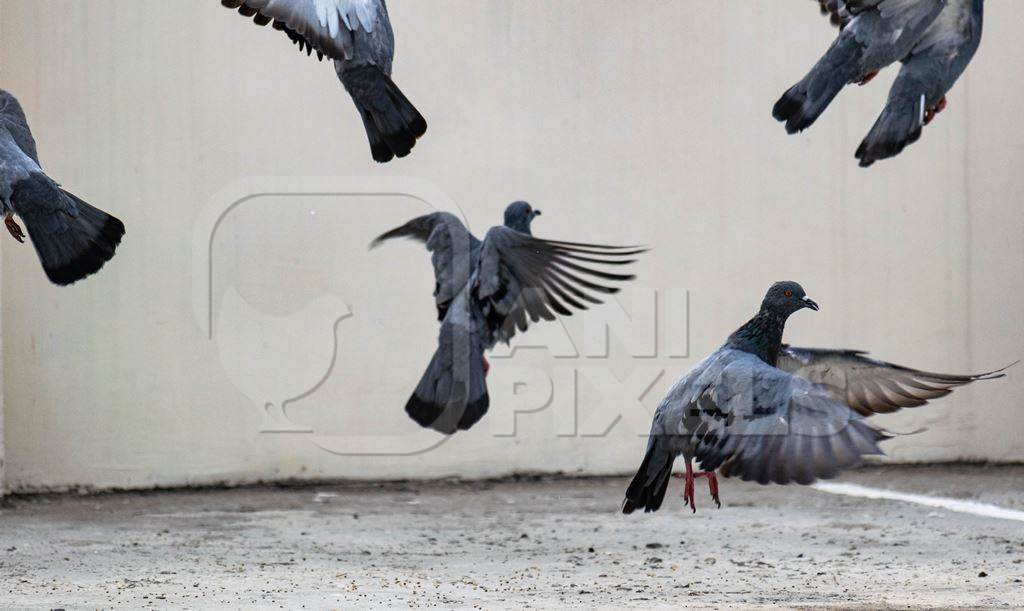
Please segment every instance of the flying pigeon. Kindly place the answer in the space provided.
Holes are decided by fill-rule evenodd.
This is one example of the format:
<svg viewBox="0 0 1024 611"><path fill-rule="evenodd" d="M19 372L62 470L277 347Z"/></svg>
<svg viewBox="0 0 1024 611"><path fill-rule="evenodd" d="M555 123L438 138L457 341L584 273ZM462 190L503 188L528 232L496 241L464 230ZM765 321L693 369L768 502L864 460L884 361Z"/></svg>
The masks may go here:
<svg viewBox="0 0 1024 611"><path fill-rule="evenodd" d="M885 108L855 154L860 166L868 167L878 160L894 157L920 137L922 128L946 107L946 95L969 64L981 42L984 0L815 0L831 21L840 27L840 34L825 54L804 78L786 92L774 106L772 114L791 135L810 127L841 90L849 83L866 84L882 69L898 61L903 64L891 88Z"/></svg>
<svg viewBox="0 0 1024 611"><path fill-rule="evenodd" d="M420 425L447 434L469 429L487 412L489 401L485 377L490 367L483 353L500 341L508 342L516 332L524 332L530 322L555 319L557 313L566 316L602 301L593 294L615 294L619 289L605 283L631 281L635 276L607 271L600 266L622 266L635 262L632 257L647 250L640 247L619 247L541 239L531 236L531 222L542 213L521 200L506 206L503 225L490 228L482 242L472 235L457 217L447 212L437 212L416 218L374 239L371 248L390 238L409 237L425 243L432 256L436 285L434 294L440 328L438 348L406 406L406 412Z"/></svg>
<svg viewBox="0 0 1024 611"><path fill-rule="evenodd" d="M797 348L781 343L787 317L804 307L817 311L818 306L796 282L777 282L768 291L757 314L673 386L656 410L644 459L625 496L622 513L657 511L662 504L676 457L683 456L685 466L684 500L694 512L694 478L707 477L713 500L721 507L715 471L762 484L811 483L817 479L834 477L840 470L858 465L864 455L881 454L878 443L892 436L863 418L872 414L894 412L901 408L919 406L950 393L952 388L976 381L1003 377L1002 370L976 375L953 375L924 372L869 358L861 351ZM702 471L694 472L691 461L696 458Z"/></svg>
<svg viewBox="0 0 1024 611"><path fill-rule="evenodd" d="M374 160L382 163L409 155L417 139L426 133L427 122L391 79L394 50L394 36L384 0L220 0L223 6L234 9L260 26L272 23L274 28L283 32L309 56L315 51L320 61L325 56L333 60L338 77L352 98L362 118Z"/></svg>
<svg viewBox="0 0 1024 611"><path fill-rule="evenodd" d="M97 271L112 257L125 231L124 226L120 220L90 205L62 188L45 174L40 166L35 143L21 106L12 94L0 88L0 200L7 229L18 242L24 242L25 234L14 218L15 213L23 221L47 276L55 284L68 285Z"/></svg>

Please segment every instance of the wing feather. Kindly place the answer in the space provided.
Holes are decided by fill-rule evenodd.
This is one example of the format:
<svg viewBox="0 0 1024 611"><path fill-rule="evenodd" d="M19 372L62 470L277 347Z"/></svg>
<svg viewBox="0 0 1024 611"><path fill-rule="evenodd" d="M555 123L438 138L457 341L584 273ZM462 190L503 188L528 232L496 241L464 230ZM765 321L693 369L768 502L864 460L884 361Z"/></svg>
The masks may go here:
<svg viewBox="0 0 1024 611"><path fill-rule="evenodd" d="M853 18L848 9L844 0L813 0L819 5L819 9L822 15L828 17L831 24L840 28L845 27L848 22Z"/></svg>
<svg viewBox="0 0 1024 611"><path fill-rule="evenodd" d="M291 40L308 53L317 52L320 59L326 56L334 60L352 59L354 52L353 33L361 31L372 33L383 11L382 0L220 0L223 6L237 10L242 16L251 17L258 26L273 23L274 28L285 32Z"/></svg>
<svg viewBox="0 0 1024 611"><path fill-rule="evenodd" d="M435 301L438 312L438 320L443 320L449 306L456 296L468 283L474 266L480 243L457 217L447 212L436 212L415 218L403 225L382 234L373 240L370 247L374 248L386 240L398 238L410 238L424 243L428 251L432 253L431 259L435 274Z"/></svg>
<svg viewBox="0 0 1024 611"><path fill-rule="evenodd" d="M817 479L833 477L840 471L859 464L865 455L881 453L877 443L889 437L884 431L871 425L817 384L769 365L749 353L724 347L704 361L674 387L658 409L652 434L674 434L679 440L678 446L695 457L704 471L720 469L723 475L761 483L810 483Z"/></svg>
<svg viewBox="0 0 1024 611"><path fill-rule="evenodd" d="M603 302L596 294L609 294L617 292L619 287L607 284L630 281L636 277L632 274L614 273L601 268L628 265L636 261L635 256L647 250L636 246L621 247L545 240L502 226L491 229L482 243L480 267L474 293L483 310L496 341L510 339L516 331L525 331L528 321L552 320L555 314L566 316ZM584 277L597 279L606 283L588 280Z"/></svg>
<svg viewBox="0 0 1024 611"><path fill-rule="evenodd" d="M879 413L891 413L903 408L923 406L930 400L949 395L954 388L976 381L1003 377L1005 368L981 374L960 375L926 372L869 358L862 351L801 348L784 346L777 363L778 368L819 385L835 399L846 404L863 416Z"/></svg>

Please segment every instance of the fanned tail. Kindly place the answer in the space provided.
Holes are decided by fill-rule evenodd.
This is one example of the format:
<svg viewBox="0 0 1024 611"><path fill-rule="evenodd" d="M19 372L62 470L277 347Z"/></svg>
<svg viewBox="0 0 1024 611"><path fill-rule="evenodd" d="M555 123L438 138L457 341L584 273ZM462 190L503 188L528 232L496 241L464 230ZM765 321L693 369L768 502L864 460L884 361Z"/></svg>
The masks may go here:
<svg viewBox="0 0 1024 611"><path fill-rule="evenodd" d="M112 257L125 232L125 227L119 219L91 205L72 194L59 188L52 180L42 174L34 174L14 185L11 197L12 206L24 223L47 276L55 284L68 285L98 271Z"/></svg>
<svg viewBox="0 0 1024 611"><path fill-rule="evenodd" d="M374 159L384 164L396 157L405 157L410 153L416 142L427 131L427 124L424 118L393 81L376 66L346 67L340 77L361 115Z"/></svg>
<svg viewBox="0 0 1024 611"><path fill-rule="evenodd" d="M448 323L442 323L438 348L406 406L406 411L412 419L425 428L431 428L445 434L451 434L459 430L468 430L487 413L489 400L485 376L483 351L473 337L460 328Z"/></svg>

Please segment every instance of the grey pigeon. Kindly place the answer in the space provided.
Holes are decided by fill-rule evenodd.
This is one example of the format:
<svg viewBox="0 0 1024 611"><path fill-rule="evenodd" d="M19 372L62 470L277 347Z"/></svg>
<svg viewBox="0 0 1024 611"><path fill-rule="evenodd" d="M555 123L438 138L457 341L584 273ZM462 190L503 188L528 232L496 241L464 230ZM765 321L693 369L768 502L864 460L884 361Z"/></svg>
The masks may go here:
<svg viewBox="0 0 1024 611"><path fill-rule="evenodd" d="M241 15L253 18L257 25L273 24L274 28L283 32L309 56L315 51L319 59L326 57L333 60L338 77L352 98L363 121L373 158L380 163L407 156L428 127L425 119L391 79L394 50L394 36L384 0L221 0L222 5L239 11Z"/></svg>
<svg viewBox="0 0 1024 611"><path fill-rule="evenodd" d="M406 406L406 412L419 424L446 434L469 429L487 412L489 400L485 377L490 367L483 354L501 340L507 343L516 333L525 331L530 321L554 320L557 313L566 316L602 301L593 294L615 294L619 289L606 283L630 281L634 276L602 270L601 266L622 266L634 262L632 257L646 250L638 247L618 247L540 239L532 236L531 223L542 212L521 201L510 204L504 212L504 225L490 228L482 242L472 235L458 218L448 212L437 212L416 218L376 238L371 247L391 238L408 237L424 242L432 257L436 283L434 296L440 328L437 350Z"/></svg>
<svg viewBox="0 0 1024 611"><path fill-rule="evenodd" d="M855 154L861 167L868 167L878 160L893 157L919 138L923 127L946 107L946 96L975 54L981 42L984 0L816 0L825 14L841 28L839 35L825 54L804 78L786 92L774 106L772 116L785 124L787 132L792 134L810 127L841 90L849 83L866 84L882 69L898 61L904 64L891 88L885 108Z"/></svg>
<svg viewBox="0 0 1024 611"><path fill-rule="evenodd" d="M16 240L23 243L25 235L13 216L17 215L24 223L48 278L57 285L68 285L97 271L112 257L125 231L124 226L120 220L90 205L62 188L45 174L40 166L35 143L21 106L15 97L6 91L0 89L0 198L6 227Z"/></svg>
<svg viewBox="0 0 1024 611"><path fill-rule="evenodd" d="M840 470L858 465L864 455L881 454L878 444L892 435L864 420L865 416L923 405L929 400L948 395L952 388L975 381L1003 377L1002 370L976 375L956 375L929 373L871 359L860 351L796 348L781 343L787 318L799 309L819 309L796 282L778 282L769 289L757 314L673 386L656 410L643 463L627 489L622 513L656 511L662 504L675 460L680 455L686 462L684 499L694 511L694 478L707 476L713 500L720 505L716 472L763 484L811 483L817 479L834 477ZM692 460L697 459L701 472L693 472Z"/></svg>

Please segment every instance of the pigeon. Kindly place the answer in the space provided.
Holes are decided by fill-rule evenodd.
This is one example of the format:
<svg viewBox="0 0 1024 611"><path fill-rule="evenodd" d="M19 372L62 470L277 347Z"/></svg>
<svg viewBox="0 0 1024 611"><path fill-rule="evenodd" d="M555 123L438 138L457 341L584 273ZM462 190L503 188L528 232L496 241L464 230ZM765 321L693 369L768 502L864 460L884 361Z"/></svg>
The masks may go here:
<svg viewBox="0 0 1024 611"><path fill-rule="evenodd" d="M896 62L903 64L891 88L885 108L855 153L861 167L868 167L879 160L894 157L920 138L922 128L947 106L946 95L969 64L981 42L984 0L815 0L831 21L840 27L840 34L825 54L804 78L785 93L774 106L772 114L792 135L810 127L844 87L851 83L867 84L882 69Z"/></svg>
<svg viewBox="0 0 1024 611"><path fill-rule="evenodd" d="M531 321L554 320L557 314L570 317L574 310L588 310L588 304L602 303L595 294L614 294L620 288L608 284L633 280L635 276L609 271L600 267L630 265L645 247L611 246L540 239L532 236L531 224L542 212L519 200L506 207L503 225L490 228L482 242L472 235L458 218L444 211L421 216L374 239L371 248L389 239L405 237L424 242L432 257L436 283L434 295L440 329L437 350L405 407L407 414L421 426L446 434L469 429L487 413L489 400L485 377L490 367L483 353L502 341L508 343L515 333L525 331Z"/></svg>
<svg viewBox="0 0 1024 611"><path fill-rule="evenodd" d="M1003 377L1003 369L978 375L954 375L925 372L872 359L862 351L798 348L781 343L787 317L802 309L820 309L797 282L776 282L766 293L758 313L730 336L722 346L687 373L670 390L656 410L644 458L627 490L622 510L627 515L639 509L652 513L661 507L676 458L681 455L685 461L684 488L684 500L694 512L694 479L707 477L712 498L721 507L715 471L762 484L808 483L833 477L841 470L859 465L864 455L882 454L878 444L894 435L866 421L864 417L922 405L950 393L952 388L976 381ZM697 459L701 472L693 471L692 460Z"/></svg>
<svg viewBox="0 0 1024 611"><path fill-rule="evenodd" d="M333 60L338 77L352 98L364 124L374 161L382 163L407 156L427 128L426 120L391 79L394 50L394 35L384 0L220 0L223 6L233 9L262 26L271 23L309 55L315 52L320 60L326 57Z"/></svg>
<svg viewBox="0 0 1024 611"><path fill-rule="evenodd" d="M47 277L56 285L68 285L98 271L112 257L125 232L124 224L113 216L92 206L66 190L46 175L40 166L35 143L22 108L16 98L0 88L0 200L7 229L18 242L24 242L25 233L14 218L15 214L24 222L30 239L36 250Z"/></svg>

